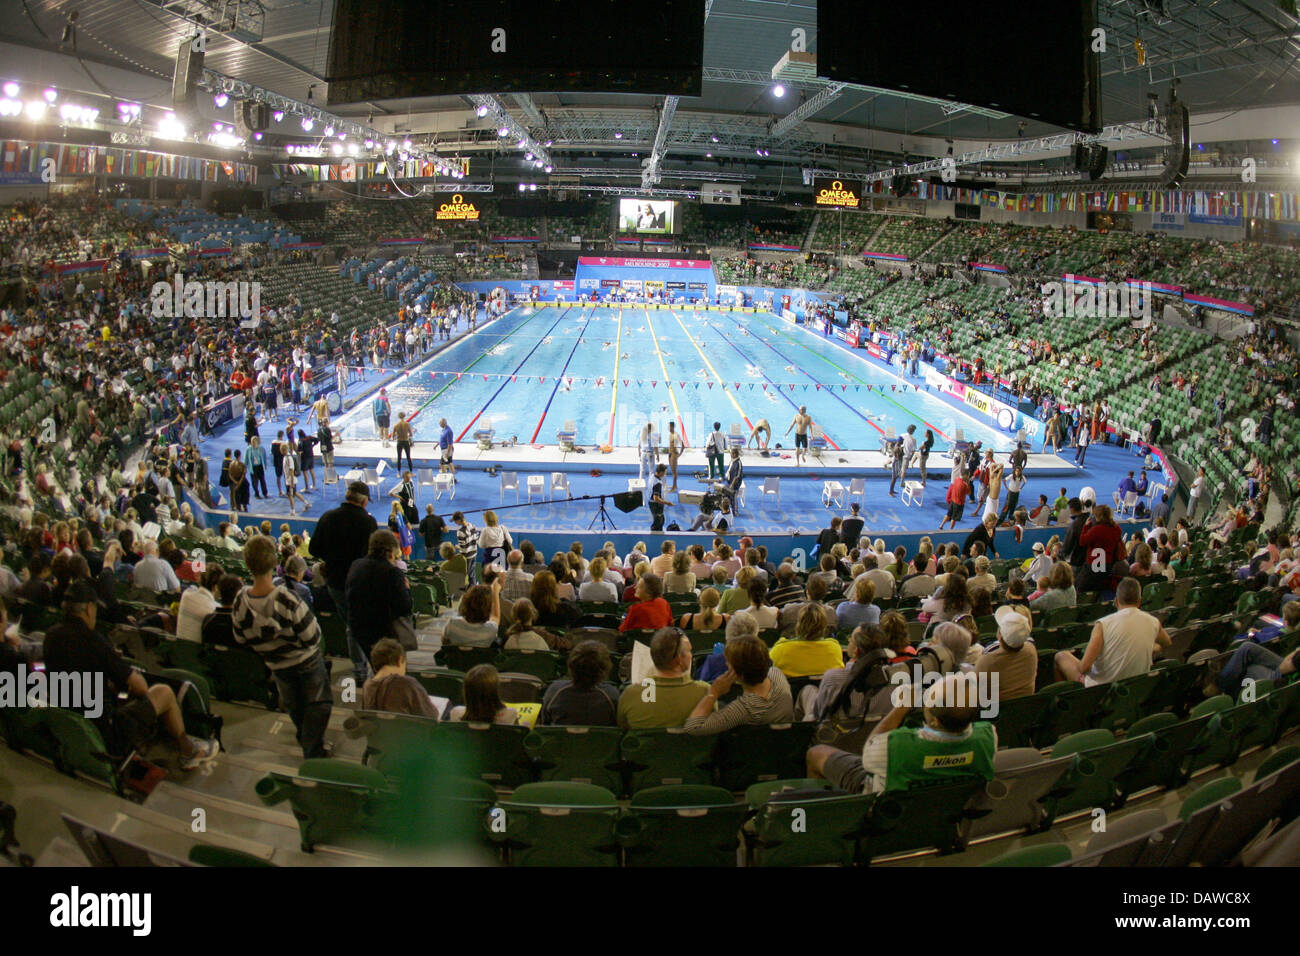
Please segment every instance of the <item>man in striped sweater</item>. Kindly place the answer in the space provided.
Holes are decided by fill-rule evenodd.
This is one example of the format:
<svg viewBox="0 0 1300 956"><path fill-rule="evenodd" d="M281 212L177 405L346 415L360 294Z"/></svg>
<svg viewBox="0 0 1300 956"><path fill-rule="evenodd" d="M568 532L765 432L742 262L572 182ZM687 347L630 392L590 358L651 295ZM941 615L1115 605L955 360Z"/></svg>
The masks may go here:
<svg viewBox="0 0 1300 956"><path fill-rule="evenodd" d="M240 592L232 607L233 632L236 641L256 651L270 668L284 706L292 719L305 758L327 757L331 754L323 739L332 708L332 695L328 671L322 649L320 628L307 604L292 589L272 583L277 561L276 545L272 539L256 534L243 547L244 562L254 577L254 583Z"/></svg>

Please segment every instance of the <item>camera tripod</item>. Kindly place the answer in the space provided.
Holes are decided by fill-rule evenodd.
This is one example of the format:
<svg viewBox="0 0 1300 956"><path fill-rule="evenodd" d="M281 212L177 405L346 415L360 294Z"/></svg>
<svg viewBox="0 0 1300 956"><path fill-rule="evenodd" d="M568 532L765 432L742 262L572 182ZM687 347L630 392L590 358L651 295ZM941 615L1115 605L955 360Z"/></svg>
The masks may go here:
<svg viewBox="0 0 1300 956"><path fill-rule="evenodd" d="M591 530L598 519L601 523L601 530L618 530L607 510L605 505L606 495L603 494L599 496L599 507L597 513L589 524L588 529Z"/></svg>

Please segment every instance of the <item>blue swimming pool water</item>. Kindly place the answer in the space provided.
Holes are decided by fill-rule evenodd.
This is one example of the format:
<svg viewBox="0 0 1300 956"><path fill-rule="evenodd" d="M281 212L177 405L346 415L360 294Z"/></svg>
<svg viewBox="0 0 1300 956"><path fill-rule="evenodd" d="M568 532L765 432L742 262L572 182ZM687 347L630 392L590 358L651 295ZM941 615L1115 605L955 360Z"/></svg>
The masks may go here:
<svg viewBox="0 0 1300 956"><path fill-rule="evenodd" d="M431 358L388 388L394 412L416 413L417 440L435 440L439 418L446 417L459 440L471 440L474 431L491 426L498 440L513 436L525 443L555 444L557 431L572 422L579 444L635 445L639 429L650 419L662 437L669 419L677 422L689 447L700 447L715 419L726 431L737 422L745 436L763 418L774 427L773 441L791 447L794 436L782 437L798 406L805 405L834 448L878 449L880 436L891 427L900 435L909 424L936 429L936 449L943 449L959 427L968 439L1002 450L1012 447L1012 436L954 407L886 370L772 314L707 313L690 310L598 309L573 306L516 310ZM345 440L376 438L368 400L339 420Z"/></svg>

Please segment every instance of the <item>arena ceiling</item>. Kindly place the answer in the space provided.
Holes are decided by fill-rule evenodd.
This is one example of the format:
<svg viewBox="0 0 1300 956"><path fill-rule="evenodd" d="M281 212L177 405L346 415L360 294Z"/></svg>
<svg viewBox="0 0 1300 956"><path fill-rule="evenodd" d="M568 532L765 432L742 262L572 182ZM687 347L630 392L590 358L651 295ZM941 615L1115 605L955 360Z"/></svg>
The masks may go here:
<svg viewBox="0 0 1300 956"><path fill-rule="evenodd" d="M979 144L1060 133L1044 123L925 98L793 77L784 79L785 96L773 96L772 69L790 47L792 29L807 30L808 50L816 52L816 4L807 0L706 0L704 95L667 102L661 96L538 93L497 97L501 106L539 141L552 140L557 169L616 165L634 169L653 153L666 171L726 163L728 168L764 172L792 164L867 170L889 165L905 154L932 153L935 142ZM166 106L176 49L188 31L187 19L224 17L233 30L209 36L205 67L289 97L324 105L332 0L0 0L0 41L68 55L71 47L60 39L71 14L76 13L76 50L88 91L100 85L95 68L108 66L136 74L151 103ZM1300 23L1279 0L1100 0L1099 13L1109 46L1103 58L1103 119L1106 124L1140 123L1148 117L1148 93L1164 94L1173 78L1194 116L1300 104ZM466 97L446 96L331 106L334 112L363 121L372 116L375 127L437 144L440 150L467 154L502 150L491 116L481 120ZM917 13L920 28L943 29L947 17ZM971 53L993 57L1016 55L1009 49ZM869 19L863 20L863 42L873 42ZM955 5L964 16L977 15L978 6Z"/></svg>

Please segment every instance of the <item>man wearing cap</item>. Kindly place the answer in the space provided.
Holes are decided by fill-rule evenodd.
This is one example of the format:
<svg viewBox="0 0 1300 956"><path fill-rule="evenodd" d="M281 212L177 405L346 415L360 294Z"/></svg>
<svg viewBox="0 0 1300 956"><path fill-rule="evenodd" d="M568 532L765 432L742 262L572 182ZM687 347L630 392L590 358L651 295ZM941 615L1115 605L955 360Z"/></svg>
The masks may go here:
<svg viewBox="0 0 1300 956"><path fill-rule="evenodd" d="M309 543L309 551L312 556L324 561L326 566L326 585L337 612L346 622L348 618L345 591L346 581L352 562L366 555L370 536L378 527L375 519L365 510L369 500L369 488L363 481L349 483L344 502L323 514ZM354 639L349 626L348 630L348 649L354 665L354 674L359 687L369 674L369 666L365 653Z"/></svg>
<svg viewBox="0 0 1300 956"><path fill-rule="evenodd" d="M1045 552L1045 546L1043 542L1037 541L1032 545L1033 557L1028 563L1024 572L1025 579L1030 582L1037 582L1040 577L1049 573L1054 562Z"/></svg>
<svg viewBox="0 0 1300 956"><path fill-rule="evenodd" d="M88 675L100 696L98 701L82 700L85 715L106 727L126 725L136 728L140 737L151 736L160 722L165 733L174 740L180 753L180 769L188 771L214 757L220 749L217 741L192 738L186 733L179 705L171 688L164 684L148 686L140 673L132 669L105 638L94 631L98 610L103 605L89 581L75 581L66 590L63 600L64 619L45 632L42 650L50 687L84 686ZM129 700L120 704L113 703L121 692L129 694ZM112 720L116 709L119 721ZM124 741L131 745L140 741Z"/></svg>
<svg viewBox="0 0 1300 956"><path fill-rule="evenodd" d="M999 702L1034 694L1037 669L1037 650L1030 638L1031 622L1028 610L1021 606L1006 605L998 608L994 614L998 627L998 644L985 651L975 665L975 673L990 673L996 675L996 680L990 682L991 693L995 693Z"/></svg>

